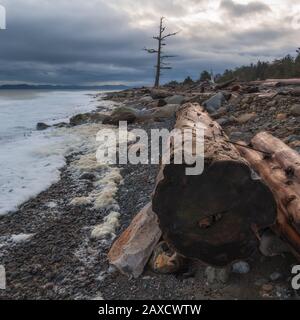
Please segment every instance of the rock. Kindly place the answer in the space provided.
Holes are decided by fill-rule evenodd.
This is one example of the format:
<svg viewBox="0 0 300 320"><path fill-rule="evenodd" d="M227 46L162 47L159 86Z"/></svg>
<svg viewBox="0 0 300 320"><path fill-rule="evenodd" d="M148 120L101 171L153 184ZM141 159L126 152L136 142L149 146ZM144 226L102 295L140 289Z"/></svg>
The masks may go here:
<svg viewBox="0 0 300 320"><path fill-rule="evenodd" d="M262 234L259 248L261 252L264 256L270 257L280 255L287 252L291 252L287 244L280 239L272 230L268 229Z"/></svg>
<svg viewBox="0 0 300 320"><path fill-rule="evenodd" d="M280 121L287 119L287 114L283 113L279 113L278 115L277 113L276 119Z"/></svg>
<svg viewBox="0 0 300 320"><path fill-rule="evenodd" d="M36 130L41 131L48 129L50 126L44 123L37 123L36 128Z"/></svg>
<svg viewBox="0 0 300 320"><path fill-rule="evenodd" d="M130 107L123 106L114 110L110 116L105 116L107 117L103 120L103 124L107 124L118 125L120 121L126 121L129 123L133 123L137 118L137 111L134 109Z"/></svg>
<svg viewBox="0 0 300 320"><path fill-rule="evenodd" d="M210 283L211 285L220 283L225 284L228 282L229 278L229 273L230 275L228 268L215 268L211 266L208 266L205 270L205 276L209 285Z"/></svg>
<svg viewBox="0 0 300 320"><path fill-rule="evenodd" d="M177 272L178 272L183 268L185 259L176 253L172 250L170 248L167 243L164 241L158 244L154 250L151 258L149 264L150 267L154 272L162 274L171 274Z"/></svg>
<svg viewBox="0 0 300 320"><path fill-rule="evenodd" d="M262 287L262 291L268 293L272 292L274 287L272 286L274 285L268 284L264 284Z"/></svg>
<svg viewBox="0 0 300 320"><path fill-rule="evenodd" d="M263 286L263 285L268 283L268 280L264 278L263 278L256 280L254 283L255 286L259 287Z"/></svg>
<svg viewBox="0 0 300 320"><path fill-rule="evenodd" d="M286 143L291 143L296 141L300 141L300 135L291 135L287 137L284 141Z"/></svg>
<svg viewBox="0 0 300 320"><path fill-rule="evenodd" d="M169 104L178 104L178 105L182 104L183 100L184 102L185 97L181 95L176 95L169 97L165 99L166 103Z"/></svg>
<svg viewBox="0 0 300 320"><path fill-rule="evenodd" d="M246 140L245 135L245 133L236 131L234 133L233 131L230 135L230 140L234 142L245 140Z"/></svg>
<svg viewBox="0 0 300 320"><path fill-rule="evenodd" d="M180 105L174 104L167 104L167 105L157 109L153 114L153 117L156 118L170 118L174 116L178 109L179 109Z"/></svg>
<svg viewBox="0 0 300 320"><path fill-rule="evenodd" d="M226 99L225 98L224 94L221 92L218 93L209 99L204 102L203 105L209 113L213 113L217 111L218 109L222 107L222 106L225 102Z"/></svg>
<svg viewBox="0 0 300 320"><path fill-rule="evenodd" d="M167 103L164 99L159 99L157 105L157 107L162 107L168 104Z"/></svg>
<svg viewBox="0 0 300 320"><path fill-rule="evenodd" d="M241 90L241 86L239 85L234 85L231 89L231 91L235 92L236 91L240 91Z"/></svg>
<svg viewBox="0 0 300 320"><path fill-rule="evenodd" d="M90 113L90 117L89 122L94 123L102 123L103 121L107 116L108 115L98 112L92 112L94 113Z"/></svg>
<svg viewBox="0 0 300 320"><path fill-rule="evenodd" d="M276 100L273 100L269 101L266 105L270 110L272 108L274 112L274 108L276 110L277 101Z"/></svg>
<svg viewBox="0 0 300 320"><path fill-rule="evenodd" d="M87 123L98 123L103 122L107 115L100 113L96 112L94 113L90 113L78 114L74 116L70 119L70 125L73 126L81 125Z"/></svg>
<svg viewBox="0 0 300 320"><path fill-rule="evenodd" d="M81 175L80 178L82 180L88 180L92 181L96 180L96 176L92 173L85 173Z"/></svg>
<svg viewBox="0 0 300 320"><path fill-rule="evenodd" d="M85 114L78 114L74 116L70 119L70 124L71 126L75 126L83 124L87 122L88 122L89 116L91 114L87 113Z"/></svg>
<svg viewBox="0 0 300 320"><path fill-rule="evenodd" d="M216 120L216 121L219 125L223 126L227 125L231 123L231 121L228 117L224 117L222 118Z"/></svg>
<svg viewBox="0 0 300 320"><path fill-rule="evenodd" d="M64 122L60 122L60 123L55 124L52 126L58 128L69 127L69 124Z"/></svg>
<svg viewBox="0 0 300 320"><path fill-rule="evenodd" d="M295 149L300 147L300 141L292 141L294 142L289 143L289 145L291 148Z"/></svg>
<svg viewBox="0 0 300 320"><path fill-rule="evenodd" d="M240 116L237 118L237 122L241 124L244 124L250 121L255 119L257 117L256 113L247 113L245 114L244 114Z"/></svg>
<svg viewBox="0 0 300 320"><path fill-rule="evenodd" d="M270 280L273 281L277 281L282 278L282 276L279 272L275 272L270 275Z"/></svg>
<svg viewBox="0 0 300 320"><path fill-rule="evenodd" d="M164 90L156 89L152 89L150 94L153 99L164 99L170 96L171 95L168 91Z"/></svg>
<svg viewBox="0 0 300 320"><path fill-rule="evenodd" d="M250 272L250 267L248 263L244 261L239 261L241 262L234 263L232 266L232 271L233 273L242 274L246 274Z"/></svg>
<svg viewBox="0 0 300 320"><path fill-rule="evenodd" d="M300 104L296 104L292 106L291 110L291 114L294 116L300 116Z"/></svg>
<svg viewBox="0 0 300 320"><path fill-rule="evenodd" d="M147 96L142 96L144 97L140 98L139 102L144 103L149 103L153 102L153 98L149 95L145 95Z"/></svg>
<svg viewBox="0 0 300 320"><path fill-rule="evenodd" d="M123 274L137 278L141 275L155 247L160 239L162 234L158 224L158 220L156 214L152 211L151 202L142 209L142 210L133 220L130 225L122 234L113 245L108 254L109 263L117 268Z"/></svg>

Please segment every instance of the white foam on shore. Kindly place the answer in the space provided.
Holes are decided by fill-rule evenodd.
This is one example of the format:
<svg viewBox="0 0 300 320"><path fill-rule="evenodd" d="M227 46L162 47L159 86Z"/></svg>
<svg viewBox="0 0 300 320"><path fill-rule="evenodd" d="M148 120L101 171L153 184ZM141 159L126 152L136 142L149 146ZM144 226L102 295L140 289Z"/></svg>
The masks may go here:
<svg viewBox="0 0 300 320"><path fill-rule="evenodd" d="M35 235L33 234L20 234L16 235L12 235L10 239L11 239L12 242L16 243L20 243L28 241Z"/></svg>
<svg viewBox="0 0 300 320"><path fill-rule="evenodd" d="M107 236L108 235L114 238L115 236L116 230L120 225L119 221L120 213L116 212L111 212L109 215L104 218L104 222L101 224L94 227L91 233L91 237L95 239L101 239Z"/></svg>
<svg viewBox="0 0 300 320"><path fill-rule="evenodd" d="M70 128L52 128L42 132L34 131L25 128L18 131L13 131L13 136L7 138L3 130L0 136L1 143L0 148L0 215L4 215L10 212L16 211L21 204L34 197L44 190L48 188L54 183L58 182L60 178L60 169L66 164L65 160L65 156L73 152L90 150L95 154L96 150L95 139L98 131L102 125L86 125ZM30 103L34 106L28 108L28 112L35 113L32 117L34 121L43 119L45 111L44 107L37 110L38 106L36 100L28 102L21 100L23 104ZM81 107L76 106L76 112L92 110L99 102L88 103L91 98L81 92ZM67 110L59 113L58 116L73 115L74 111L68 106ZM53 100L53 93L51 93L48 103L50 108L59 99ZM0 99L0 117L3 112L7 112L8 106L2 106L2 102ZM112 108L113 103L106 101L101 101L101 105L106 105L108 109ZM70 97L74 99L70 92L63 101L67 104ZM13 119L16 119L16 115L11 114L12 120L8 123L13 124ZM30 114L25 113L29 120L24 125L31 122ZM46 103L47 99L43 97L42 101ZM19 134L23 131L27 130L23 135ZM53 111L49 114L54 117ZM12 106L17 102L12 101ZM79 97L77 92L75 96Z"/></svg>

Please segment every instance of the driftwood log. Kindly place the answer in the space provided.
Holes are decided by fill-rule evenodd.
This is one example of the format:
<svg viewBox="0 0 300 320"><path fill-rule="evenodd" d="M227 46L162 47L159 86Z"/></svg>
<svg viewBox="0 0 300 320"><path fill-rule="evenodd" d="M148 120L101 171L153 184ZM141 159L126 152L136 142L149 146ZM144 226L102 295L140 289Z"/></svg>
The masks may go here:
<svg viewBox="0 0 300 320"><path fill-rule="evenodd" d="M208 114L197 104L190 103L181 107L177 113L177 119L175 128L194 131L195 126L200 122L205 129L205 151L204 155L205 167L203 174L195 176L186 176L186 164L178 165L172 163L162 166L158 179L152 202L153 211L158 215L161 230L167 243L180 254L188 258L197 259L215 266L224 266L236 260L249 257L258 247L257 231L274 223L276 219L276 203L270 189L260 180L254 178L249 164L240 154L234 145L228 142L228 138L220 126L210 118ZM172 154L176 154L176 147L171 148Z"/></svg>
<svg viewBox="0 0 300 320"><path fill-rule="evenodd" d="M132 221L130 225L114 243L108 254L109 263L117 268L123 274L137 278L143 273L145 265L148 263L154 249L161 237L161 231L158 225L157 217L153 212L151 208L151 203L145 206L136 216Z"/></svg>
<svg viewBox="0 0 300 320"><path fill-rule="evenodd" d="M297 257L300 257L300 155L285 144L280 140L267 133L263 132L258 134L252 139L251 143L254 148L263 151L264 153L259 152L242 147L238 147L241 155L245 157L272 191L277 203L277 222L275 228L277 232L292 248Z"/></svg>

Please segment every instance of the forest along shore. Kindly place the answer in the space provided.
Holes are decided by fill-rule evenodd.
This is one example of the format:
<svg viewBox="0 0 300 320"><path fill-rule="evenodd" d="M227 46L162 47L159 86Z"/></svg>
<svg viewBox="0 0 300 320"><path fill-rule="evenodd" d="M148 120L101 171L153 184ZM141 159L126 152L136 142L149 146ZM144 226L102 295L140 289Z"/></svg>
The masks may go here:
<svg viewBox="0 0 300 320"><path fill-rule="evenodd" d="M35 198L22 205L14 214L0 218L1 245L0 250L0 264L5 265L7 276L7 290L0 292L0 298L56 299L213 299L276 298L280 299L297 298L296 294L291 288L291 267L296 261L283 247L271 257L265 257L258 253L250 259L237 264L233 270L222 276L216 274L216 270L201 264L179 274L158 274L147 268L140 279L129 279L108 265L107 254L116 236L125 230L137 212L149 202L159 168L152 165L101 166L95 159L97 146L95 139L97 131L105 126L116 129L119 120L128 120L130 129L139 128L149 130L153 128L173 128L176 110L186 102L198 102L208 110L212 118L222 125L232 141L249 140L259 131L268 131L283 140L295 150L300 151L300 95L297 84L277 82L238 83L232 81L220 86L206 82L200 83L167 85L158 90L145 88L109 93L105 98L116 103L112 112L100 108L95 112L77 115L70 120L69 129L83 130L88 142L83 148L67 156L67 164L61 171L61 180Z"/></svg>

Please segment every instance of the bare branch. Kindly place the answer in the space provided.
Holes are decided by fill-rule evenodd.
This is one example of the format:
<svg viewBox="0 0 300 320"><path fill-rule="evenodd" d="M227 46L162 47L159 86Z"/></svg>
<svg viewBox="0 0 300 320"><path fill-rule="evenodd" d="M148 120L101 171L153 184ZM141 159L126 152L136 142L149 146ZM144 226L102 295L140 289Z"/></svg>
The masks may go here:
<svg viewBox="0 0 300 320"><path fill-rule="evenodd" d="M161 58L162 59L174 58L178 56L174 55L162 55Z"/></svg>
<svg viewBox="0 0 300 320"><path fill-rule="evenodd" d="M163 40L169 37L177 35L179 32L180 31L176 31L178 32L170 33L162 37L162 41Z"/></svg>
<svg viewBox="0 0 300 320"><path fill-rule="evenodd" d="M158 50L152 49L145 48L141 49L149 53L153 54L154 53L158 53Z"/></svg>

